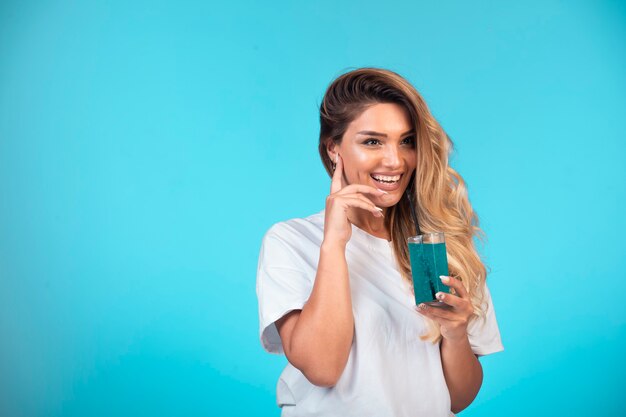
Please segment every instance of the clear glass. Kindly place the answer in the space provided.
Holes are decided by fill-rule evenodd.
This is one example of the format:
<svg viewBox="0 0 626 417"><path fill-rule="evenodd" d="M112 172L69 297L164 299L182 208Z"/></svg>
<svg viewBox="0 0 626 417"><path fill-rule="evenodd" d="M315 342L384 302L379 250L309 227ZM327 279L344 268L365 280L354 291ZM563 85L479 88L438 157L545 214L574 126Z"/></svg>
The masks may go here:
<svg viewBox="0 0 626 417"><path fill-rule="evenodd" d="M413 283L416 305L423 303L437 307L450 307L446 304L435 299L435 294L438 292L450 293L449 287L444 284L439 277L442 275L449 276L445 239L444 232L433 232L407 238L410 258Z"/></svg>

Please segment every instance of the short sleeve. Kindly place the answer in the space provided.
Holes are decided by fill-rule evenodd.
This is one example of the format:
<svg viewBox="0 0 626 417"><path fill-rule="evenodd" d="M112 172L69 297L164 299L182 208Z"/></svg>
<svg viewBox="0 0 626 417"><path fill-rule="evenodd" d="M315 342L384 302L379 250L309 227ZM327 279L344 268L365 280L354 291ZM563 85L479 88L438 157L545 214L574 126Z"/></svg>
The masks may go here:
<svg viewBox="0 0 626 417"><path fill-rule="evenodd" d="M486 315L474 318L468 325L468 337L473 353L479 356L483 356L504 350L497 321L493 303L489 289L485 282L484 287L484 303L486 306Z"/></svg>
<svg viewBox="0 0 626 417"><path fill-rule="evenodd" d="M277 223L269 229L263 239L258 262L256 287L259 311L260 338L263 348L270 353L283 354L284 350L275 322L292 310L301 310L308 299L312 290L315 274L315 269L310 258L311 248L306 246L306 239L299 238L296 233L283 223Z"/></svg>

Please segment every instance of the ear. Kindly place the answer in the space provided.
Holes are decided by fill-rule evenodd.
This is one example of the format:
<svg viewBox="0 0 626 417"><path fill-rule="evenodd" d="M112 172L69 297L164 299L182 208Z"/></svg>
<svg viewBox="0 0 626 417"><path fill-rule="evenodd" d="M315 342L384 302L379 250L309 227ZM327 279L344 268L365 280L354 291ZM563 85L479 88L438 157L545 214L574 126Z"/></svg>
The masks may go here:
<svg viewBox="0 0 626 417"><path fill-rule="evenodd" d="M331 161L334 162L336 159L336 155L338 150L337 147L336 143L330 138L328 138L326 142L326 151Z"/></svg>

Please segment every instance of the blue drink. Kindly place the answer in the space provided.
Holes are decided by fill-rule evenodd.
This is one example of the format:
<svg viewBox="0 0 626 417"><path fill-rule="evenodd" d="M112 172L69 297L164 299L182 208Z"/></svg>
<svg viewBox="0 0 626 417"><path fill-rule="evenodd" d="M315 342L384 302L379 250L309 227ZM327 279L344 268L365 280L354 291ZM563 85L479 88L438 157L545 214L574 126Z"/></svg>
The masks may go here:
<svg viewBox="0 0 626 417"><path fill-rule="evenodd" d="M450 293L449 287L443 284L439 276L449 274L444 233L439 232L410 237L408 240L408 244L416 305L424 303L434 306L441 307L448 306L445 304L436 300L435 293L440 292Z"/></svg>

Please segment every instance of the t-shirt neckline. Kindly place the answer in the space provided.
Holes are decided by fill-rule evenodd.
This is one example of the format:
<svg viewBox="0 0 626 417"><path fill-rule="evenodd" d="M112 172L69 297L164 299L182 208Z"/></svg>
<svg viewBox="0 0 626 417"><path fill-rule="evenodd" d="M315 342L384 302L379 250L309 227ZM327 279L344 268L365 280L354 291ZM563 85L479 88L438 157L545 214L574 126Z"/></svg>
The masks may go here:
<svg viewBox="0 0 626 417"><path fill-rule="evenodd" d="M352 225L353 233L358 233L365 238L372 247L379 248L385 250L389 250L392 246L393 241L389 241L383 238L380 238L373 235L353 224Z"/></svg>
<svg viewBox="0 0 626 417"><path fill-rule="evenodd" d="M371 247L381 249L385 251L393 250L393 241L389 241L385 239L377 237L373 235L353 224L351 224L353 233L357 233L361 235L368 242ZM325 208L318 213L323 218L325 215ZM323 225L323 219L322 222Z"/></svg>

